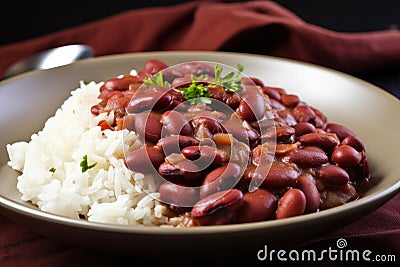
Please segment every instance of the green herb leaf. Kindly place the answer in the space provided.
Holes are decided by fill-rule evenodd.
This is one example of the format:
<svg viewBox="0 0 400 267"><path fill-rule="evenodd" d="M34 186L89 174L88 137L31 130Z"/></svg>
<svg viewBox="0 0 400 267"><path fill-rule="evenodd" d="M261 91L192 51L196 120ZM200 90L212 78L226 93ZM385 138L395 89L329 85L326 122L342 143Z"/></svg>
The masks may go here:
<svg viewBox="0 0 400 267"><path fill-rule="evenodd" d="M48 170L48 171L53 173L57 170L53 167Z"/></svg>
<svg viewBox="0 0 400 267"><path fill-rule="evenodd" d="M212 95L207 89L207 87L203 84L199 83L195 80L193 80L192 84L188 87L184 88L180 88L186 100L190 100L190 104L193 105L202 103L203 104L210 104L212 100L208 98L212 96Z"/></svg>
<svg viewBox="0 0 400 267"><path fill-rule="evenodd" d="M217 65L216 65L214 69L215 75L215 79L213 83L210 85L214 86L217 85L221 85L226 92L230 92L232 93L237 92L241 92L243 89L241 83L242 85L242 79L240 75L241 74L243 70L243 66L239 64L238 64L237 68L238 72L230 72L223 77L221 75L223 70L221 66Z"/></svg>
<svg viewBox="0 0 400 267"><path fill-rule="evenodd" d="M82 169L82 173L83 173L92 168L96 166L97 164L97 162L94 163L89 166L88 165L87 155L85 155L84 154L83 159L80 164L80 166Z"/></svg>
<svg viewBox="0 0 400 267"><path fill-rule="evenodd" d="M170 84L166 81L163 81L163 76L161 72L156 73L153 77L149 77L145 78L143 82L148 85L155 86L168 87L169 85Z"/></svg>

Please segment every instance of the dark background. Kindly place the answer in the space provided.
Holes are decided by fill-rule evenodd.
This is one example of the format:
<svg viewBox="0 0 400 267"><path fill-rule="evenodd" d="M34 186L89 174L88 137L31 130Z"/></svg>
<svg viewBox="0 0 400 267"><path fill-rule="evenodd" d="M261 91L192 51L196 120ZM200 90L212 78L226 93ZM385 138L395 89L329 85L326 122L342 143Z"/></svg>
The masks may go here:
<svg viewBox="0 0 400 267"><path fill-rule="evenodd" d="M0 36L0 45L16 42L32 38L106 17L128 10L156 6L168 6L186 2L182 0L116 0L112 1L74 0L41 0L39 1L8 1L7 8L3 7L0 17L2 28ZM396 0L274 0L293 12L307 22L333 30L347 32L354 32L380 30L400 26L400 1ZM244 2L238 0L225 2Z"/></svg>

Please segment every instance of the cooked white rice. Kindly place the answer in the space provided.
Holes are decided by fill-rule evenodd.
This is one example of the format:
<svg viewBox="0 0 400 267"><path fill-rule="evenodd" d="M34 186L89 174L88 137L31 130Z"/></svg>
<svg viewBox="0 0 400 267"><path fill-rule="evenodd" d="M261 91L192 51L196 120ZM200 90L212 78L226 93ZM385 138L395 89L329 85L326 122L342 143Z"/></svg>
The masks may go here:
<svg viewBox="0 0 400 267"><path fill-rule="evenodd" d="M114 131L110 130L102 131L98 124L100 120L113 121L113 114L108 114L103 113L98 116L91 115L90 108L99 102L98 95L102 83L92 82L88 84L81 82L80 87L73 91L70 96L56 112L54 116L48 119L42 131L32 135L30 142L19 142L7 145L7 149L10 160L8 164L14 169L22 172L18 179L17 188L22 194L22 199L33 203L38 206L40 210L68 217L77 219L83 216L90 221L96 222L129 225L158 225L168 223L168 217L164 215L164 206L157 200L158 194L151 177L145 177L140 173L133 173L124 165L124 151L137 149L141 144L136 134L127 130ZM88 165L96 163L94 167L82 173L81 162L86 154ZM152 193L148 195L143 189Z"/></svg>

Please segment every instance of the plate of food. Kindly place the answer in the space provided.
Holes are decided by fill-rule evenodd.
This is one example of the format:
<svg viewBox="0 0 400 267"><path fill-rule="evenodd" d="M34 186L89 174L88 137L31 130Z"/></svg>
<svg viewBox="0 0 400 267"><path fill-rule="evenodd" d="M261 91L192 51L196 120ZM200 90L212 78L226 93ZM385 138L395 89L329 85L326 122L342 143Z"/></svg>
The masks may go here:
<svg viewBox="0 0 400 267"><path fill-rule="evenodd" d="M1 113L0 212L9 218L53 239L77 246L114 252L150 255L156 250L168 254L178 251L190 254L202 252L228 253L232 251L262 248L266 244L291 245L311 239L355 221L381 206L400 191L400 165L396 163L400 145L396 140L400 133L400 125L394 122L400 111L399 100L377 87L347 74L310 64L280 58L249 54L222 52L173 52L135 53L98 57L47 70L33 71L0 82Z"/></svg>

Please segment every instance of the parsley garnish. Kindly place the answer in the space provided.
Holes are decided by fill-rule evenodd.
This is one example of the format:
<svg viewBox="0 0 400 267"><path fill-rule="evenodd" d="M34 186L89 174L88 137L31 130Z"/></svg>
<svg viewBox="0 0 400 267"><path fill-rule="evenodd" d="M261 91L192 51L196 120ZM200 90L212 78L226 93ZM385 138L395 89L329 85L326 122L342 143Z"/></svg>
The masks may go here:
<svg viewBox="0 0 400 267"><path fill-rule="evenodd" d="M53 167L48 170L48 171L53 173L57 170Z"/></svg>
<svg viewBox="0 0 400 267"><path fill-rule="evenodd" d="M149 77L145 78L143 82L148 85L155 86L168 87L169 85L170 84L166 81L163 81L163 76L162 72L158 72L158 73L153 76L154 77Z"/></svg>
<svg viewBox="0 0 400 267"><path fill-rule="evenodd" d="M80 164L80 166L82 169L82 173L86 172L87 170L92 168L96 166L97 162L93 163L92 165L88 166L87 155L85 155L84 154L83 159Z"/></svg>
<svg viewBox="0 0 400 267"><path fill-rule="evenodd" d="M188 87L184 88L180 88L184 96L187 100L190 100L190 104L192 105L199 104L210 104L212 100L208 99L213 95L207 90L207 87L203 85L205 84L199 83L195 80L194 78L192 84Z"/></svg>
<svg viewBox="0 0 400 267"><path fill-rule="evenodd" d="M215 67L215 79L213 83L210 85L221 85L226 92L230 92L232 93L237 92L241 92L243 89L241 83L242 85L242 79L240 75L241 74L243 70L243 66L239 64L238 64L237 68L238 72L237 73L233 72L229 72L229 73L222 77L221 75L223 70L221 66L217 65Z"/></svg>
<svg viewBox="0 0 400 267"><path fill-rule="evenodd" d="M200 104L210 104L212 95L208 90L206 85L205 85L200 81L209 76L205 74L196 77L193 73L190 77L191 77L192 83L187 87L179 88L186 100L189 100L191 105ZM242 79L240 75L243 71L243 67L239 63L237 68L238 72L230 72L222 77L222 67L218 65L215 66L214 71L215 81L207 86L212 86L221 85L225 91L230 93L239 92L243 91L242 84ZM144 79L144 83L151 86L155 86L168 87L169 83L163 80L163 76L161 72L159 72L152 77L148 77Z"/></svg>

